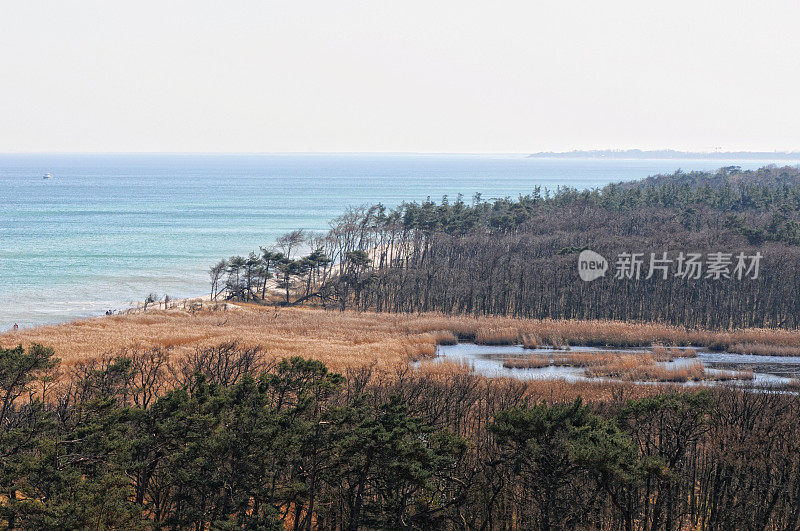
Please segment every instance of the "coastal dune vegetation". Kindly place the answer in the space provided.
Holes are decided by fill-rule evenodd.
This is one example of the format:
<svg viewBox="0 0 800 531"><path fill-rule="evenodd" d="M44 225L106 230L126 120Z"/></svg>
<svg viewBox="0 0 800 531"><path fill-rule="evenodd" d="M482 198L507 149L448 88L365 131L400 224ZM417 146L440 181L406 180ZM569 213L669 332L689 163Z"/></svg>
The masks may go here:
<svg viewBox="0 0 800 531"><path fill-rule="evenodd" d="M433 356L437 345L450 345L461 341L490 345L523 344L535 340L536 345L578 349L582 346L625 347L653 347L654 355L661 360L696 355L692 349L674 347L688 346L735 350L755 345L760 352L792 352L800 347L800 331L775 329L695 330L663 324L612 321L536 320L494 316L452 316L439 313L407 314L326 310L295 307L270 307L254 304L241 304L235 308L214 310L214 304L195 311L159 310L81 320L58 325L38 327L0 334L0 346L41 344L54 347L64 367L125 349L167 348L174 356L185 357L198 348L233 342L249 347L259 346L275 358L298 356L316 359L336 370L373 364L390 367Z"/></svg>

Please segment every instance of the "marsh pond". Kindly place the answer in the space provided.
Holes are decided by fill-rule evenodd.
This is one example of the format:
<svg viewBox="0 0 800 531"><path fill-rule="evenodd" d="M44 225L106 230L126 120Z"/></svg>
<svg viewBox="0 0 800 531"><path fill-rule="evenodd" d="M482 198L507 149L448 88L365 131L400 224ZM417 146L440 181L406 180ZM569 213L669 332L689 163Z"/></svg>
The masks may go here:
<svg viewBox="0 0 800 531"><path fill-rule="evenodd" d="M534 379L576 381L625 381L646 384L660 382L690 385L727 385L751 387L797 387L800 376L800 356L771 356L738 354L688 347L610 348L573 346L567 349L549 347L525 348L521 345L494 346L471 343L459 343L454 345L439 345L435 358L416 363L415 365L453 363L467 367L475 373L488 377L506 377L527 380Z"/></svg>

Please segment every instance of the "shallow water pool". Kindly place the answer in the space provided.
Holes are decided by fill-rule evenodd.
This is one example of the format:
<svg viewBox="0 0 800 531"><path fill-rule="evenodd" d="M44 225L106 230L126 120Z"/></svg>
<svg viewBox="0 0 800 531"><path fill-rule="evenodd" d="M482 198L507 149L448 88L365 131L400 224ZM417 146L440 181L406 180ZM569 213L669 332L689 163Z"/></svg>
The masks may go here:
<svg viewBox="0 0 800 531"><path fill-rule="evenodd" d="M562 380L570 382L581 381L622 381L609 378L593 378L586 376L583 367L573 367L550 366L541 368L509 368L502 366L505 359L539 354L544 355L563 353L568 351L551 348L525 349L521 345L505 346L489 346L470 343L460 343L455 345L438 346L436 358L421 363L434 363L453 362L467 364L475 373L488 377L506 377L524 380ZM667 367L677 367L700 360L711 375L719 371L742 370L753 370L754 380L729 380L725 381L713 380L685 382L681 385L719 385L757 387L767 386L780 387L792 384L794 378L800 377L800 357L759 356L714 352L696 347L697 358L678 358L673 361L659 363ZM573 346L570 351L593 352L606 352L647 353L651 349L643 348L606 348ZM634 383L645 384L653 384L658 382L641 381Z"/></svg>

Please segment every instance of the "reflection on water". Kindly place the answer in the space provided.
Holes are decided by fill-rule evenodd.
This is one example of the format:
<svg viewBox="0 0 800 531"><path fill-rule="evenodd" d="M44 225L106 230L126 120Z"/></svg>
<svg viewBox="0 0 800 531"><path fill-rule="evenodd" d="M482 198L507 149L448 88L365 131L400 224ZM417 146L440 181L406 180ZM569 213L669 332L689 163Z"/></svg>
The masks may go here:
<svg viewBox="0 0 800 531"><path fill-rule="evenodd" d="M591 378L586 376L583 368L575 367L549 366L541 368L512 369L503 366L503 361L510 358L540 354L545 355L561 353L565 351L549 348L525 349L521 346L487 346L470 343L461 343L456 345L438 346L438 357L424 363L458 362L470 365L475 373L489 377L507 377L525 380L536 379L546 380L585 381L612 380L604 378ZM753 370L754 380L744 380L685 382L684 385L774 386L783 386L791 384L794 378L800 377L800 357L758 356L714 352L697 348L697 358L677 358L670 362L658 362L665 367L676 368L698 361L702 362L711 376L723 370ZM647 349L633 349L582 347L573 347L573 351L590 352L605 352L648 353ZM637 382L650 384L654 382Z"/></svg>

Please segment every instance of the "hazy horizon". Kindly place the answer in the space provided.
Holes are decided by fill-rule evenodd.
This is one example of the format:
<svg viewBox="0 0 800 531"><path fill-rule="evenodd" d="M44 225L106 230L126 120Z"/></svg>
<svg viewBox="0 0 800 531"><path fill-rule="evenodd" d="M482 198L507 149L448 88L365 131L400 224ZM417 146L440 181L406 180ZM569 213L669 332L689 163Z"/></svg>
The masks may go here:
<svg viewBox="0 0 800 531"><path fill-rule="evenodd" d="M765 6L738 0L720 6L683 0L659 6L624 0L603 3L510 1L497 4L465 2L292 2L247 0L223 6L209 0L166 2L102 2L30 0L0 6L0 67L5 76L0 88L0 152L124 153L157 152L180 153L528 153L582 149L673 149L685 151L800 150L800 101L793 95L800 79L800 39L794 23L800 19L800 3L784 0Z"/></svg>
<svg viewBox="0 0 800 531"><path fill-rule="evenodd" d="M590 148L575 148L556 151L548 150L517 152L508 151L464 152L453 151L449 152L427 151L4 151L0 151L0 155L151 155L386 155L457 156L524 156L542 154L568 154L578 152L673 152L677 154L707 155L748 154L787 154L800 155L800 149L794 150L762 150L750 149L717 151L703 150L680 150L672 148L646 148L628 147Z"/></svg>

